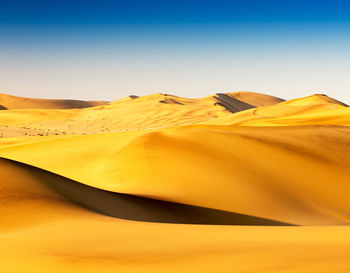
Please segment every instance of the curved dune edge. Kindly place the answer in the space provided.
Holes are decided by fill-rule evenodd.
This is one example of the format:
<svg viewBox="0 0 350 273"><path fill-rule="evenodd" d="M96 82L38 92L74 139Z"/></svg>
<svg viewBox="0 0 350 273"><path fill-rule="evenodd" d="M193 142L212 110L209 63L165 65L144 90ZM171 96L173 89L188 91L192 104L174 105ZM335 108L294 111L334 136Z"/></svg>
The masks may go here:
<svg viewBox="0 0 350 273"><path fill-rule="evenodd" d="M33 101L38 104L30 104L34 109L11 109L7 111L0 111L0 137L46 136L59 135L96 134L110 132L136 131L149 129L173 127L199 123L224 116L232 116L231 112L235 112L254 107L275 104L282 100L268 95L249 92L234 92L225 94L213 95L198 99L183 98L167 94L155 94L139 97L125 97L109 103L96 104L97 106L80 109L72 109L74 104L66 110L56 101L52 102L44 100L24 99L16 98L14 106L21 108L23 99L27 103ZM46 108L57 108L55 109L44 109L43 104L48 104ZM10 96L3 95L9 103ZM0 93L0 106L2 97ZM224 100L219 98L224 96ZM49 107L53 103L54 107Z"/></svg>
<svg viewBox="0 0 350 273"><path fill-rule="evenodd" d="M23 168L18 164L2 159L0 163L1 177L7 177L6 181L0 178L0 184L3 192L3 186L12 186L17 190L21 188L40 193L19 192L15 195L6 195L21 206L14 207L14 203L0 207L13 210L5 215L1 212L2 225L0 227L0 271L8 273L37 273L39 268L52 273L71 272L86 273L139 272L162 273L193 272L194 267L198 272L210 273L215 272L278 272L321 272L325 271L334 273L350 271L348 256L350 241L350 228L345 226L339 227L289 227L193 225L153 223L121 220L100 215L81 208L57 194L39 181L43 172L39 171L39 176L31 174L27 167ZM8 219L21 215L25 215L32 221L37 221L38 214L46 218L28 226L19 218L21 226L16 228L13 232L5 232L1 230ZM29 202L43 200L38 206L34 206ZM54 175L58 183L62 182L59 176ZM0 202L7 202L1 195ZM11 181L11 176L19 181ZM18 197L27 197L24 201ZM2 166L9 167L2 170Z"/></svg>
<svg viewBox="0 0 350 273"><path fill-rule="evenodd" d="M104 105L108 103L107 101L84 101L80 100L58 99L46 99L32 98L22 97L5 94L0 93L0 105L4 106L7 109L78 109L92 107L100 105Z"/></svg>
<svg viewBox="0 0 350 273"><path fill-rule="evenodd" d="M286 126L309 125L333 125L350 126L350 107L343 103L327 96L317 94L306 97L285 101L271 105L264 105L260 107L237 112L231 115L227 115L206 121L200 123L202 124L224 125L245 126Z"/></svg>
<svg viewBox="0 0 350 273"><path fill-rule="evenodd" d="M85 185L69 179L29 165L11 160L0 158L0 161L10 162L18 167L23 168L39 181L74 203L95 212L122 219L140 221L167 223L190 224L225 225L290 225L290 224L252 216L229 212L194 206L158 200L136 196L111 192Z"/></svg>
<svg viewBox="0 0 350 273"><path fill-rule="evenodd" d="M37 273L39 269L53 273L71 272L80 273L94 273L98 272L109 273L119 272L132 273L136 272L155 273L201 272L205 273L222 272L270 273L271 271L279 273L294 272L327 272L331 273L348 272L350 268L348 257L350 241L350 227L317 227L269 226L232 226L167 224L119 220L115 218L103 216L78 207L53 192L37 180L28 170L7 160L0 160L0 165L1 175L18 179L16 186L11 179L0 180L0 185L6 185L9 180L12 186L41 191L41 195L36 194L36 198L45 197L43 202L37 206L31 205L29 201L34 201L33 195L25 194L27 198L25 202L18 200L21 206L1 206L0 208L14 209L7 215L1 214L2 224L7 224L6 220L23 213L33 222L38 215L47 218L35 225L25 226L22 218L19 222L22 226L11 232L0 232L0 272L13 273ZM63 201L54 203L54 199ZM3 165L10 168L1 169ZM6 201L1 197L1 202Z"/></svg>
<svg viewBox="0 0 350 273"><path fill-rule="evenodd" d="M155 199L255 216L276 221L298 225L348 225L350 211L348 182L350 173L348 136L350 132L348 127L332 126L262 127L205 126L201 125L149 131L57 138L52 138L39 142L3 146L0 151L2 157L32 165L97 188L115 192L147 197Z"/></svg>
<svg viewBox="0 0 350 273"><path fill-rule="evenodd" d="M100 199L124 208L122 216L126 219L141 213L143 218L168 217L184 220L182 209L157 207L153 200L149 203L139 202L141 196L187 204L185 219L198 211L200 220L221 220L228 216L227 211L231 211L305 225L348 225L350 218L349 188L350 166L349 128L333 124L349 126L349 108L319 95L292 101L273 107L262 107L233 114L219 106L214 106L223 116L212 119L214 126L190 126L161 130L82 136L25 137L0 139L0 155L32 166L0 158L0 272L13 273L64 272L87 273L143 272L156 273L194 272L209 273L218 272L275 273L325 272L330 273L349 272L350 226L260 226L169 224L152 221L131 221L101 215L110 213L111 206L100 207ZM161 116L150 116L148 110L131 115L139 110L130 109L123 118L140 118L148 124L184 124L182 118L186 111L161 122L157 119L165 117L175 109L183 109L189 101L185 99L168 97L171 104L158 103L158 99L165 96L154 96L162 111ZM37 111L35 118L41 119L50 112L66 122L74 110ZM19 114L15 119L30 118L32 111L9 111L2 112ZM260 96L252 99L251 94L241 94L249 96L245 102L252 105L260 103ZM148 98L135 98L134 102L141 101L152 107L154 100ZM93 187L92 195L86 194L86 186L82 191L81 182ZM79 205L71 201L83 194ZM202 207L215 208L207 215ZM207 119L206 109L198 120ZM114 194L101 189L130 194ZM70 201L64 191L74 195ZM52 189L52 185L60 189L62 194ZM213 98L208 98L208 106L213 104ZM217 126L226 122L234 126ZM243 215L230 214L234 219ZM71 177L73 181L61 176Z"/></svg>
<svg viewBox="0 0 350 273"><path fill-rule="evenodd" d="M0 217L1 221L0 230L0 234L5 234L10 231L23 230L37 226L64 220L85 218L90 217L93 213L83 208L72 203L68 199L52 190L42 182L45 178L45 173L41 172L35 174L31 170L5 159L0 159ZM64 183L59 177L53 178L58 183Z"/></svg>

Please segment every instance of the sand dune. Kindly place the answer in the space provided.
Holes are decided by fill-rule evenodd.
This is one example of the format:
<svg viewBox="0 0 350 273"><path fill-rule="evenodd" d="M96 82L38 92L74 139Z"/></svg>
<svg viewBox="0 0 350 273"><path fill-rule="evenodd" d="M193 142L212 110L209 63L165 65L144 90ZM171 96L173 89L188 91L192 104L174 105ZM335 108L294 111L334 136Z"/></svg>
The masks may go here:
<svg viewBox="0 0 350 273"><path fill-rule="evenodd" d="M240 111L249 109L254 108L256 108L254 106L239 100L232 96L222 93L217 93L217 96L214 98L216 98L218 102L216 104L220 105L226 108L226 110L230 111L232 113L240 112Z"/></svg>
<svg viewBox="0 0 350 273"><path fill-rule="evenodd" d="M36 272L40 268L54 272L267 272L346 272L350 270L348 259L350 231L349 179L350 175L350 108L338 100L319 94L287 101L267 95L250 92L217 93L201 99L189 99L166 94L155 94L141 97L131 96L83 109L44 109L38 106L34 109L12 109L10 104L0 103L11 110L0 111L0 213L4 224L0 226L0 272Z"/></svg>
<svg viewBox="0 0 350 273"><path fill-rule="evenodd" d="M226 93L226 95L239 100L248 104L258 107L272 105L279 103L284 101L284 99L264 94L253 92L233 92L229 93Z"/></svg>
<svg viewBox="0 0 350 273"><path fill-rule="evenodd" d="M0 184L0 215L1 219L0 234L15 230L23 230L42 224L56 222L65 219L80 217L84 217L85 210L68 201L68 199L52 190L41 181L47 181L48 175L43 172L39 173L27 168L24 168L19 165L4 159L0 159L0 171L1 175ZM59 184L60 179L56 179Z"/></svg>
<svg viewBox="0 0 350 273"><path fill-rule="evenodd" d="M0 94L0 105L7 109L62 109L81 108L94 107L92 106L103 105L108 102L102 101L89 101L73 100L51 99L47 99L27 98L15 96L4 94Z"/></svg>
<svg viewBox="0 0 350 273"><path fill-rule="evenodd" d="M214 120L210 120L202 122L204 124L227 125L252 126L284 126L307 125L335 125L350 126L350 108L345 104L324 95L317 95L296 99L279 103L274 105L260 107L239 112L232 115L228 115L220 117Z"/></svg>
<svg viewBox="0 0 350 273"><path fill-rule="evenodd" d="M93 216L84 219L80 218L66 220L39 226L21 231L0 235L0 268L3 272L12 273L24 272L33 273L39 270L48 270L53 273L68 272L153 272L244 272L346 272L350 270L348 258L350 239L350 227L269 227L219 226L164 224L139 222L119 221L113 218Z"/></svg>
<svg viewBox="0 0 350 273"><path fill-rule="evenodd" d="M130 195L111 192L88 186L52 173L22 163L0 158L0 166L6 169L7 175L12 179L18 179L17 172L22 173L29 174L36 182L28 188L27 181L19 185L15 189L13 181L10 188L2 187L3 197L4 201L20 202L27 199L38 201L43 200L47 202L54 203L58 202L73 208L72 204L76 204L91 211L122 219L141 221L165 223L198 224L223 225L289 225L289 224L256 217L206 208L193 206ZM46 191L42 190L46 187Z"/></svg>
<svg viewBox="0 0 350 273"><path fill-rule="evenodd" d="M44 141L36 139L26 143L3 144L0 154L4 157L42 168L88 185L116 192L140 195L147 197L245 214L300 225L349 224L347 216L350 211L347 187L350 167L347 159L350 154L348 139L350 128L333 126L286 127L260 127L192 126L156 130L82 136L51 137ZM83 158L89 158L94 160L79 160ZM95 147L90 150L85 147Z"/></svg>
<svg viewBox="0 0 350 273"><path fill-rule="evenodd" d="M226 95L226 103L216 95L209 96L201 99L190 99L178 97L166 94L155 94L142 97L126 97L112 102L108 104L84 109L20 109L0 112L0 132L5 137L40 136L75 134L93 134L111 132L136 131L148 129L172 127L195 124L208 121L220 117L231 116L231 112L235 112L254 107L255 96L262 100L264 105L270 105L279 102L279 99L266 95L254 93L239 92ZM244 101L249 100L249 95L252 95L252 106ZM4 123L7 127L1 126Z"/></svg>
<svg viewBox="0 0 350 273"><path fill-rule="evenodd" d="M79 208L66 199L54 193L45 184L48 176L40 171L32 175L33 168L24 168L20 165L4 160L0 160L0 172L6 175L6 180L2 175L1 184L1 212L2 224L0 232L0 271L10 273L47 271L54 272L116 272L177 272L181 271L202 272L278 272L347 272L350 268L348 259L350 227L265 227L165 224L128 221L107 217ZM62 179L53 175L55 182L63 183Z"/></svg>

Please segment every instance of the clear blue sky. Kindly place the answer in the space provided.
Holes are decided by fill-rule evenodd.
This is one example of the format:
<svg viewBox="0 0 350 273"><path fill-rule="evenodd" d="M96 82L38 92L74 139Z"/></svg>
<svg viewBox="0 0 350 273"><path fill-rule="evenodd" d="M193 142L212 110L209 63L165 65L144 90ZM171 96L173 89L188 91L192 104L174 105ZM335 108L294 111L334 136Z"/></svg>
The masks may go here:
<svg viewBox="0 0 350 273"><path fill-rule="evenodd" d="M350 1L316 1L280 0L260 1L256 0L210 1L206 0L170 1L141 0L137 1L88 0L82 1L36 1L0 0L0 92L24 96L53 98L114 99L132 94L142 95L157 92L165 92L188 97L201 97L217 92L240 91L248 90L262 92L286 98L305 96L314 93L324 93L350 103L350 15Z"/></svg>

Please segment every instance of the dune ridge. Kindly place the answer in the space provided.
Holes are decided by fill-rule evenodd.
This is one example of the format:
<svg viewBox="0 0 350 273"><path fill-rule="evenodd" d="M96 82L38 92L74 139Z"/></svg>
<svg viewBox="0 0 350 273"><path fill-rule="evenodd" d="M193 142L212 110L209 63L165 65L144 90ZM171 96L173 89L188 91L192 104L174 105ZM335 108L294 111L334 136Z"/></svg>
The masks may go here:
<svg viewBox="0 0 350 273"><path fill-rule="evenodd" d="M269 105L243 111L230 115L220 117L214 120L203 121L202 124L228 125L243 126L286 126L309 125L335 125L348 126L350 125L350 121L349 117L350 109L347 105L324 95L315 94L304 98L300 98L282 102L274 105Z"/></svg>
<svg viewBox="0 0 350 273"><path fill-rule="evenodd" d="M103 101L89 101L73 100L53 99L49 99L27 98L21 97L5 94L0 93L0 105L6 109L67 109L80 108L84 108L107 104L109 102ZM4 110L1 107L0 110Z"/></svg>
<svg viewBox="0 0 350 273"><path fill-rule="evenodd" d="M195 124L208 121L219 117L230 116L232 111L236 112L245 109L242 105L248 105L245 101L250 97L254 98L252 103L257 100L256 97L262 100L264 105L270 105L279 102L277 98L266 95L253 93L239 92L225 95L230 102L230 112L218 99L217 95L210 96L199 99L191 99L183 98L167 94L154 94L135 98L127 97L119 99L103 105L81 109L16 109L0 112L0 133L5 137L40 136L78 134L92 134L113 132L136 131L148 129L172 127ZM248 107L256 107L254 104Z"/></svg>
<svg viewBox="0 0 350 273"><path fill-rule="evenodd" d="M0 271L8 273L37 272L38 268L54 272L228 272L346 272L350 270L348 259L350 231L349 179L350 175L350 109L345 103L321 94L286 101L272 96L251 92L218 93L196 100L165 94L154 94L140 97L130 96L90 107L77 109L63 109L67 104L60 109L43 109L60 103L39 101L37 109L12 109L0 111L0 214L3 223L0 228Z"/></svg>
<svg viewBox="0 0 350 273"><path fill-rule="evenodd" d="M257 217L207 208L199 207L164 201L126 194L111 192L88 186L72 180L26 164L7 159L0 159L4 165L12 164L17 168L24 169L24 171L30 173L40 184L44 184L52 191L57 193L75 204L101 214L127 220L166 223L196 224L219 225L263 225L267 226L274 225L290 225L290 224ZM30 195L22 196L25 198L35 198L35 195L29 196ZM8 198L12 197L9 194L3 193Z"/></svg>
<svg viewBox="0 0 350 273"><path fill-rule="evenodd" d="M299 225L331 225L338 224L347 225L349 221L346 216L350 211L347 200L348 192L349 163L347 159L350 154L348 142L349 128L336 126L266 127L237 127L193 125L184 127L154 130L84 136L51 137L45 141L39 141L3 145L0 149L1 156L38 167L94 187L121 193L134 194L157 199L251 215ZM93 161L77 160L80 158L93 158ZM268 158L261 159L260 155L269 154ZM85 148L94 146L95 150ZM198 162L194 166L191 162Z"/></svg>
<svg viewBox="0 0 350 273"><path fill-rule="evenodd" d="M254 108L256 107L240 100L235 98L235 97L222 93L217 93L217 95L215 98L219 101L215 104L221 105L226 108L226 110L230 111L231 113L235 113L240 111L249 109Z"/></svg>

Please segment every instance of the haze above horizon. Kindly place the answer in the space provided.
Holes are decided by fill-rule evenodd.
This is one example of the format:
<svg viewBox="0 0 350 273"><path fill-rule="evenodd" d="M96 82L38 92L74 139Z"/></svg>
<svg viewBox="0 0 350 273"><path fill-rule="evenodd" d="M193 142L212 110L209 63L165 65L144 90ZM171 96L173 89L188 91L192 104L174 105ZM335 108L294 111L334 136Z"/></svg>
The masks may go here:
<svg viewBox="0 0 350 273"><path fill-rule="evenodd" d="M305 96L315 93L323 93L350 104L350 80L348 76L350 49L350 20L349 16L350 6L349 1L251 1L195 1L106 1L23 1L15 0L0 3L0 92L24 97L113 100L131 94L140 95L161 92L188 97L201 97L218 92L251 91L265 93L287 99Z"/></svg>

